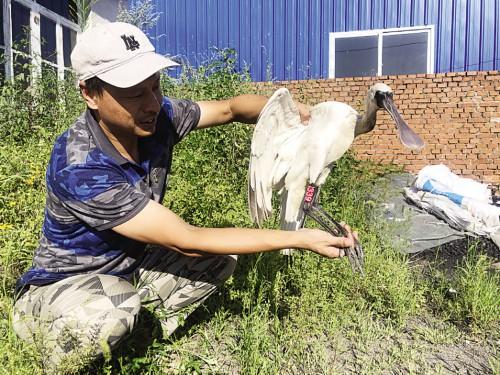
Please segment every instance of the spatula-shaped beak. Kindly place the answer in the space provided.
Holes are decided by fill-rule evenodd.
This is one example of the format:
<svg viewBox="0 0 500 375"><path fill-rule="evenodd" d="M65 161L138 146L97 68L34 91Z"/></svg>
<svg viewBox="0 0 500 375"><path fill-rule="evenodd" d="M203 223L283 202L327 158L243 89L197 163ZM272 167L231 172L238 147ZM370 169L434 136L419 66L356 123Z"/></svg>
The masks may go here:
<svg viewBox="0 0 500 375"><path fill-rule="evenodd" d="M419 150L423 148L425 144L421 138L411 129L403 119L400 114L396 106L393 101L392 95L381 95L379 103L391 116L395 122L399 137L403 145L411 149Z"/></svg>

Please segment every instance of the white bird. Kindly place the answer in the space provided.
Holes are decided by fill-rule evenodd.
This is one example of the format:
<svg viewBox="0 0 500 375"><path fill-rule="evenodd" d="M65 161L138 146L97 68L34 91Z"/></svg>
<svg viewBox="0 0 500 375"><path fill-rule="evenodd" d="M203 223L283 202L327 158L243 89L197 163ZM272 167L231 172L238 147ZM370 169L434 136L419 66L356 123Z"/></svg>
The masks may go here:
<svg viewBox="0 0 500 375"><path fill-rule="evenodd" d="M396 124L401 142L409 148L420 149L425 145L420 137L409 128L400 115L392 100L392 89L383 83L377 83L368 90L365 113L362 117L351 107L345 103L330 101L315 105L311 110L310 120L307 125L302 124L299 113L288 90L284 88L278 89L267 102L260 115L253 134L249 168L248 197L251 219L260 226L272 215L272 192L276 189L281 196L281 228L287 230L296 230L303 226L304 218L302 204L306 187L309 183L320 187L325 181L336 161L348 150L355 137L371 131L375 127L377 111L382 108L389 112Z"/></svg>

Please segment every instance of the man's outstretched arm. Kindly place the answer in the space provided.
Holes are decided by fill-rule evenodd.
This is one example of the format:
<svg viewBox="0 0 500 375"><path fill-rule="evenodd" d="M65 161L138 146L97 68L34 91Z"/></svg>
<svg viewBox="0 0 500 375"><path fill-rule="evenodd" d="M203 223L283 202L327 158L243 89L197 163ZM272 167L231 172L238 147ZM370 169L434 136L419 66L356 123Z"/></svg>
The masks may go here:
<svg viewBox="0 0 500 375"><path fill-rule="evenodd" d="M193 226L187 223L167 208L151 200L138 214L126 222L113 228L114 231L129 238L143 242L154 244L173 249L189 256L199 256L205 254L245 254L276 250L284 248L302 248L307 249L326 257L335 258L342 254L342 249L353 245L352 232L348 230L349 238L335 237L326 232L316 229L304 229L292 232L277 230L232 228L203 228Z"/></svg>
<svg viewBox="0 0 500 375"><path fill-rule="evenodd" d="M203 101L197 102L201 110L201 114L197 129L205 128L217 125L235 122L247 123L251 124L256 123L259 115L266 103L268 99L264 96L249 94L244 94L226 100L214 101ZM308 122L310 115L309 110L309 106L303 104L295 101L303 122Z"/></svg>

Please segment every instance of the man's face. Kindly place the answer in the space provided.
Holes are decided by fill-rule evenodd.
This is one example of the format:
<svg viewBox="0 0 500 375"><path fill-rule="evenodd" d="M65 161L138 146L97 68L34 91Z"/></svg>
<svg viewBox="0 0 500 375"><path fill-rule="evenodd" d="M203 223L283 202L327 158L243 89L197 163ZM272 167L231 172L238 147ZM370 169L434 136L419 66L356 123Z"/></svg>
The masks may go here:
<svg viewBox="0 0 500 375"><path fill-rule="evenodd" d="M100 118L100 124L117 136L131 136L144 137L152 135L156 129L156 120L161 107L162 97L160 86L160 77L158 72L142 82L130 88L119 88L109 85L105 85L102 96L96 95L92 98Z"/></svg>

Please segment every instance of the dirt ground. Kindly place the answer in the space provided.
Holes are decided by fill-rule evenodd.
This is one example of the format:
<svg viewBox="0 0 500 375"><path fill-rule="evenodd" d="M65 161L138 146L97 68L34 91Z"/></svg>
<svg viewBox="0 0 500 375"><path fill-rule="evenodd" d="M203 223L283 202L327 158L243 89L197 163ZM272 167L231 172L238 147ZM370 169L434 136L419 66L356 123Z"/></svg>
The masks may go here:
<svg viewBox="0 0 500 375"><path fill-rule="evenodd" d="M445 373L462 374L485 374L492 373L490 360L497 357L497 349L500 344L498 332L491 332L491 336L488 332L485 337L481 338L461 333L454 344L434 344L432 352L426 353L426 361L431 367L439 366ZM451 277L471 248L475 246L477 253L486 255L494 260L491 272L499 272L500 250L492 241L484 238L477 238L467 237L444 244L436 249L430 249L418 254L413 255L411 259L417 267L421 267L425 273L431 265L439 268ZM417 326L429 324L436 324L425 320L411 322Z"/></svg>

